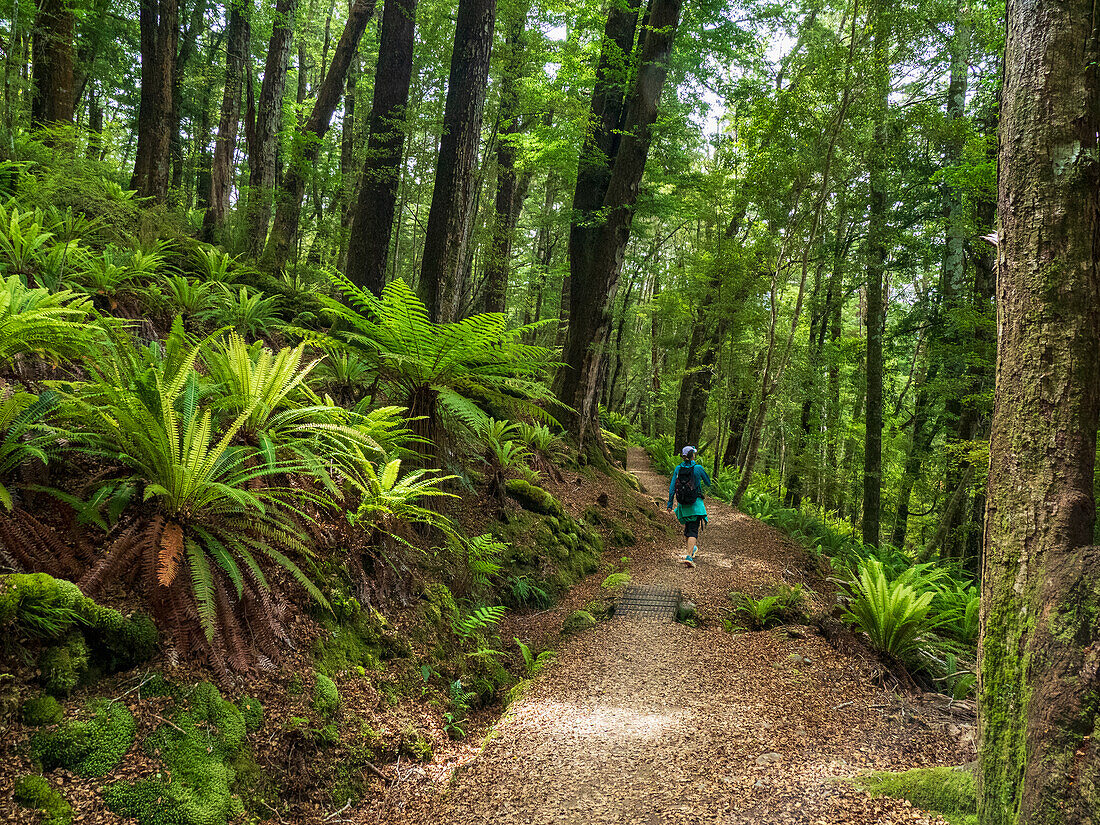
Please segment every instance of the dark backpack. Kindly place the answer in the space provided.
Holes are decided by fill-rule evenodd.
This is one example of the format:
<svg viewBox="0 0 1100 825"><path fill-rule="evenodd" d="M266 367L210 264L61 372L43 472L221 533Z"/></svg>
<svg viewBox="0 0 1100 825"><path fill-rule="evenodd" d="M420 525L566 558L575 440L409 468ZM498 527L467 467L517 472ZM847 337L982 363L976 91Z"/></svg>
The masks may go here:
<svg viewBox="0 0 1100 825"><path fill-rule="evenodd" d="M678 469L674 487L675 496L678 503L684 506L694 503L701 495L696 481L694 465L681 465Z"/></svg>

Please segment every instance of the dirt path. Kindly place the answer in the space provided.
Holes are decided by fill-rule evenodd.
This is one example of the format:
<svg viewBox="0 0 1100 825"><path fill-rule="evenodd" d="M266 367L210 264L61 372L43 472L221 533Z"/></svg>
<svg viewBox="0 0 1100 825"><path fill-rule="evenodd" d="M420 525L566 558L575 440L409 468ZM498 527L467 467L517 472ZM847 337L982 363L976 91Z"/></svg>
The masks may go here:
<svg viewBox="0 0 1100 825"><path fill-rule="evenodd" d="M634 583L678 586L698 607L704 623L700 628L616 618L570 640L553 665L497 725L487 747L442 787L417 796L402 810L388 809L384 820L435 823L559 823L581 825L600 823L908 823L936 821L896 800L874 800L830 779L868 770L969 761L968 750L914 715L897 697L873 686L861 661L841 655L811 631L796 639L784 630L731 634L722 629L720 617L732 588L761 595L780 581L799 582L801 553L774 530L710 498L711 525L701 535L696 570L677 564L683 541L654 536L642 537L633 553ZM664 502L669 481L651 471L642 451L631 452L631 467L647 491Z"/></svg>

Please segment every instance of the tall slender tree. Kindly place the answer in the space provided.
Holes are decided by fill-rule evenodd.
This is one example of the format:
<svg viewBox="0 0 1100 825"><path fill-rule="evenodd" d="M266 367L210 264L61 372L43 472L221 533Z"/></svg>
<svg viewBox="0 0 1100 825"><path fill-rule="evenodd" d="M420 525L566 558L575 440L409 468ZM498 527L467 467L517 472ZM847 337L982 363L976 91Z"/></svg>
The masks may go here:
<svg viewBox="0 0 1100 825"><path fill-rule="evenodd" d="M426 229L420 279L420 293L435 323L454 320L463 297L459 294L460 272L465 262L468 227L475 195L474 183L496 14L496 0L459 0L441 140L431 206Z"/></svg>
<svg viewBox="0 0 1100 825"><path fill-rule="evenodd" d="M266 58L264 72L249 149L250 185L247 208L248 244L253 254L258 256L264 247L270 222L273 192L276 176L278 137L282 125L283 103L298 0L277 0L275 7L275 18Z"/></svg>
<svg viewBox="0 0 1100 825"><path fill-rule="evenodd" d="M321 144L331 125L331 120L344 88L344 81L364 32L375 11L375 0L358 0L352 5L344 30L333 54L332 62L318 91L310 116L304 125L296 131L290 153L291 157L277 199L275 218L264 254L264 261L271 270L281 271L290 257L298 232L302 201L305 193L307 178L319 155Z"/></svg>
<svg viewBox="0 0 1100 825"><path fill-rule="evenodd" d="M175 65L179 32L179 15L178 0L141 0L139 6L139 21L141 52L141 81L135 165L131 186L141 196L164 202L168 195L170 168L170 147L174 91Z"/></svg>
<svg viewBox="0 0 1100 825"><path fill-rule="evenodd" d="M43 0L36 15L33 38L33 92L31 104L31 120L33 126L45 126L72 123L74 114L74 84L73 43L75 31L75 16L67 0Z"/></svg>
<svg viewBox="0 0 1100 825"><path fill-rule="evenodd" d="M346 270L347 277L359 287L379 295L384 284L405 140L405 116L412 74L417 0L385 0L369 127L370 131L357 200L351 218Z"/></svg>
<svg viewBox="0 0 1100 825"><path fill-rule="evenodd" d="M210 202L204 216L202 233L207 242L213 240L216 232L225 222L229 213L233 171L233 159L236 152L238 132L241 114L242 91L250 44L249 0L230 0L228 7L225 80L218 127L211 169Z"/></svg>

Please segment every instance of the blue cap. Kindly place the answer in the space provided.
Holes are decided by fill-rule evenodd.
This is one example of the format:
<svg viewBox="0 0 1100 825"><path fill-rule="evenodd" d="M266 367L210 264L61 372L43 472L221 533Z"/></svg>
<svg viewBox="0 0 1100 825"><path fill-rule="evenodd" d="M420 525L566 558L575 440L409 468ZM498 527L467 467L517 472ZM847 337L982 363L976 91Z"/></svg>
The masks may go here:
<svg viewBox="0 0 1100 825"><path fill-rule="evenodd" d="M694 446L684 446L681 452L682 457L687 457L698 452Z"/></svg>

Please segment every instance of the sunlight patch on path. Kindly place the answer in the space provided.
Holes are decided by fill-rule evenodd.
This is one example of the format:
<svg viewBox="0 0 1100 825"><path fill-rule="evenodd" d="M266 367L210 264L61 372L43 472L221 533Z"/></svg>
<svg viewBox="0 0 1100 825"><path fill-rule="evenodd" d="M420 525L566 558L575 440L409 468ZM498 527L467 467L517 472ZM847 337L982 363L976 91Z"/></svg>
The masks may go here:
<svg viewBox="0 0 1100 825"><path fill-rule="evenodd" d="M589 738L606 738L612 743L621 739L648 739L656 741L670 729L681 723L682 713L654 712L630 706L612 706L600 705L589 707L549 700L527 703L510 721L520 730L531 730L568 739Z"/></svg>

